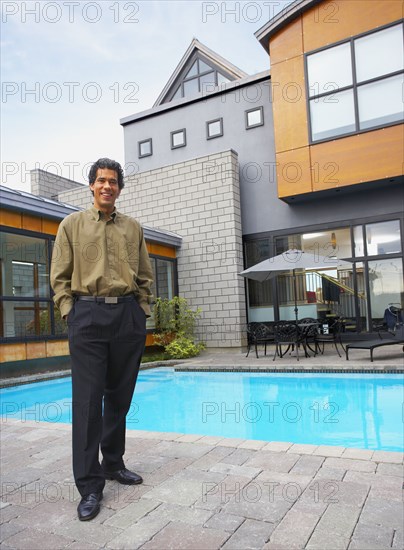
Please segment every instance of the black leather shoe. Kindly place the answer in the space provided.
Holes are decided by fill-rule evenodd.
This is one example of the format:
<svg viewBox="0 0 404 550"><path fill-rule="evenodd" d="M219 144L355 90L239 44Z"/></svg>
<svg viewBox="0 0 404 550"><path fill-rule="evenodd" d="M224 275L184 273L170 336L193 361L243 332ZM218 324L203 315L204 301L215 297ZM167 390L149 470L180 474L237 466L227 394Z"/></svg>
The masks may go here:
<svg viewBox="0 0 404 550"><path fill-rule="evenodd" d="M115 480L122 484L126 485L130 485L141 484L143 481L142 477L135 473L128 470L127 468L111 472L104 472L106 479L111 480Z"/></svg>
<svg viewBox="0 0 404 550"><path fill-rule="evenodd" d="M82 497L77 509L78 515L80 521L85 521L90 520L96 517L100 510L100 502L103 497L103 493L92 493Z"/></svg>

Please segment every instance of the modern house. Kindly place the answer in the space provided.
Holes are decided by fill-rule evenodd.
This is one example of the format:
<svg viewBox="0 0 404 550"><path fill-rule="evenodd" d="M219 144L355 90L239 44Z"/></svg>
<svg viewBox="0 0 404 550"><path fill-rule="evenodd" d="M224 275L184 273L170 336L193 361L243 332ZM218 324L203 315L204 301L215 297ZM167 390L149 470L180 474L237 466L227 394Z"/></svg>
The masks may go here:
<svg viewBox="0 0 404 550"><path fill-rule="evenodd" d="M299 272L297 294L300 317L319 317L330 312L350 320L347 327L355 333L369 333L391 303L404 307L403 259L404 239L404 120L403 111L404 53L401 3L394 0L379 2L359 0L296 0L255 33L258 42L268 53L268 71L250 76L194 39L151 109L121 119L125 141L125 164L131 168L117 206L124 213L138 218L145 226L149 249L154 259L157 278L157 296L178 293L188 299L191 306L203 308L198 335L211 347L239 347L245 343L247 321L269 321L294 318L294 290L289 273L267 282L246 281L237 275L246 267L291 248L346 259L352 267L335 270L313 269ZM60 212L51 220L60 220L74 204L75 209L89 206L88 188L64 187L65 191L52 187L51 196L57 195ZM24 219L10 223L8 212L1 230L26 235ZM29 236L51 240L55 232L35 221ZM41 293L29 297L31 303L42 301ZM51 331L57 329L50 313ZM40 209L38 218L49 219Z"/></svg>
<svg viewBox="0 0 404 550"><path fill-rule="evenodd" d="M266 283L248 281L246 294L237 274L244 268L291 248L347 259L352 265L351 269L302 271L299 275L298 296L300 316L318 317L329 312L345 317L351 331L370 332L390 303L403 306L404 296L403 279L404 141L403 108L403 25L400 5L393 0L384 2L296 0L255 33L257 38L270 56L271 71L248 77L194 39L152 109L123 118L126 163L136 165L138 173L128 179L137 215L148 223L177 232L185 238L179 257L179 289L192 303L202 307L207 330L215 335L210 345L241 345L246 321L268 321L293 317L293 286L288 274Z"/></svg>

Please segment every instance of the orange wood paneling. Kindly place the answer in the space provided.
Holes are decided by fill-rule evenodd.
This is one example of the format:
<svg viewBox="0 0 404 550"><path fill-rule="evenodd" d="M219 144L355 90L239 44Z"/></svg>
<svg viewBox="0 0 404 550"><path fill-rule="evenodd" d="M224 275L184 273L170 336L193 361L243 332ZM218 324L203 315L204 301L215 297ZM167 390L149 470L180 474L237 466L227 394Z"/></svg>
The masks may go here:
<svg viewBox="0 0 404 550"><path fill-rule="evenodd" d="M398 125L333 141L311 146L311 158L312 166L320 169L320 176L317 181L313 181L313 190L315 191L365 182L394 177L402 174L404 165L404 125ZM321 170L325 165L331 163L338 168L331 178L338 183L328 181L322 176L332 173L331 168ZM315 174L314 168L311 174Z"/></svg>
<svg viewBox="0 0 404 550"><path fill-rule="evenodd" d="M400 19L404 16L402 0L371 0L367 2L363 0L327 0L303 13L303 41L304 51L307 52L374 29Z"/></svg>
<svg viewBox="0 0 404 550"><path fill-rule="evenodd" d="M154 335L152 333L148 333L146 337L146 347L154 345Z"/></svg>
<svg viewBox="0 0 404 550"><path fill-rule="evenodd" d="M42 220L40 217L36 217L29 214L23 213L22 214L22 228L28 230L40 232L42 231Z"/></svg>
<svg viewBox="0 0 404 550"><path fill-rule="evenodd" d="M277 64L272 70L271 83L273 92L273 108L274 120L275 142L276 151L279 152L300 148L308 144L307 121L306 96L304 82L303 57L301 56Z"/></svg>
<svg viewBox="0 0 404 550"><path fill-rule="evenodd" d="M270 51L271 69L277 63L303 54L302 32L302 23L301 16L289 25L280 30L276 35L271 38L270 45Z"/></svg>
<svg viewBox="0 0 404 550"><path fill-rule="evenodd" d="M176 250L175 248L164 245L146 242L147 248L149 254L154 254L171 258L175 258L176 256Z"/></svg>
<svg viewBox="0 0 404 550"><path fill-rule="evenodd" d="M7 210L6 210L2 208L0 210L0 225L17 228L21 228L22 226L21 214L20 213Z"/></svg>
<svg viewBox="0 0 404 550"><path fill-rule="evenodd" d="M23 343L18 343L14 344L0 344L0 363L9 361L13 361L26 360L26 345Z"/></svg>
<svg viewBox="0 0 404 550"><path fill-rule="evenodd" d="M278 197L286 197L310 192L312 191L309 146L304 148L283 152L276 155L277 169Z"/></svg>
<svg viewBox="0 0 404 550"><path fill-rule="evenodd" d="M45 342L30 342L26 344L26 358L29 359L45 358L46 356L46 346Z"/></svg>
<svg viewBox="0 0 404 550"><path fill-rule="evenodd" d="M44 218L42 220L42 232L48 234L52 235L56 235L59 226L59 222L53 220L49 220Z"/></svg>
<svg viewBox="0 0 404 550"><path fill-rule="evenodd" d="M56 341L47 341L46 344L46 356L48 357L65 356L69 355L69 351L68 342L67 340L60 340Z"/></svg>

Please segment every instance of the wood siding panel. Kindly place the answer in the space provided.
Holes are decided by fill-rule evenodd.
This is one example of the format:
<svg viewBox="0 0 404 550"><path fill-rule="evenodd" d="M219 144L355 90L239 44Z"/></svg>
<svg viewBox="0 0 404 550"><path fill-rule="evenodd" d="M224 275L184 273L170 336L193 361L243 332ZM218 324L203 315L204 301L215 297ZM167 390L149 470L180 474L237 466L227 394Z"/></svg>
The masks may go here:
<svg viewBox="0 0 404 550"><path fill-rule="evenodd" d="M303 54L302 32L302 23L301 16L289 25L280 30L275 36L271 38L270 45L270 53L271 67L273 68L275 64L293 57L300 56Z"/></svg>
<svg viewBox="0 0 404 550"><path fill-rule="evenodd" d="M278 197L286 197L311 192L312 190L309 147L305 147L300 149L284 152L276 155L277 167Z"/></svg>
<svg viewBox="0 0 404 550"><path fill-rule="evenodd" d="M176 258L176 249L165 245L161 245L159 244L146 242L147 249L149 253L149 254L153 254L170 258Z"/></svg>
<svg viewBox="0 0 404 550"><path fill-rule="evenodd" d="M26 345L23 343L19 343L17 344L0 344L0 363L11 361L19 361L27 359L26 354Z"/></svg>
<svg viewBox="0 0 404 550"><path fill-rule="evenodd" d="M43 219L42 220L42 232L46 234L55 235L56 235L59 226L59 222L53 220Z"/></svg>
<svg viewBox="0 0 404 550"><path fill-rule="evenodd" d="M39 217L31 216L33 215L23 213L22 216L22 228L28 230L39 232L43 231L42 230L42 219Z"/></svg>
<svg viewBox="0 0 404 550"><path fill-rule="evenodd" d="M353 36L360 34L401 19L403 15L403 4L401 0L373 0L366 2L362 0L327 0L303 13L303 41L304 51L308 52Z"/></svg>
<svg viewBox="0 0 404 550"><path fill-rule="evenodd" d="M46 356L48 357L65 356L69 355L69 350L68 341L66 340L60 340L56 341L47 341L46 344Z"/></svg>
<svg viewBox="0 0 404 550"><path fill-rule="evenodd" d="M312 166L317 168L312 170L313 180L313 190L316 191L365 182L392 178L403 174L404 154L404 125L399 125L312 146L311 151ZM337 170L333 174L329 164L336 166ZM318 173L317 182L314 176Z"/></svg>
<svg viewBox="0 0 404 550"><path fill-rule="evenodd" d="M308 141L306 97L304 78L303 57L301 56L277 64L272 70L271 82L272 88L275 141L276 153L299 148L306 146Z"/></svg>
<svg viewBox="0 0 404 550"><path fill-rule="evenodd" d="M26 344L26 356L27 360L31 359L44 358L46 357L46 343L44 342L30 342Z"/></svg>
<svg viewBox="0 0 404 550"><path fill-rule="evenodd" d="M22 223L21 214L16 212L11 211L1 208L0 211L0 225L8 226L9 227L20 228L22 227Z"/></svg>

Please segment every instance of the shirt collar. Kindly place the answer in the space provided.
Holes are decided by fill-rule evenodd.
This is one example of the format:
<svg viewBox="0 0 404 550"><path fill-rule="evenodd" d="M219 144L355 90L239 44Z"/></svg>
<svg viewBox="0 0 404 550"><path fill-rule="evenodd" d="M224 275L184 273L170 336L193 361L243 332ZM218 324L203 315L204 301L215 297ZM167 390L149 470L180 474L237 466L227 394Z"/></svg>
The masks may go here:
<svg viewBox="0 0 404 550"><path fill-rule="evenodd" d="M98 221L102 220L104 215L102 211L99 210L93 205L89 210L94 220ZM115 223L118 213L115 207L114 210L111 215L111 220Z"/></svg>

